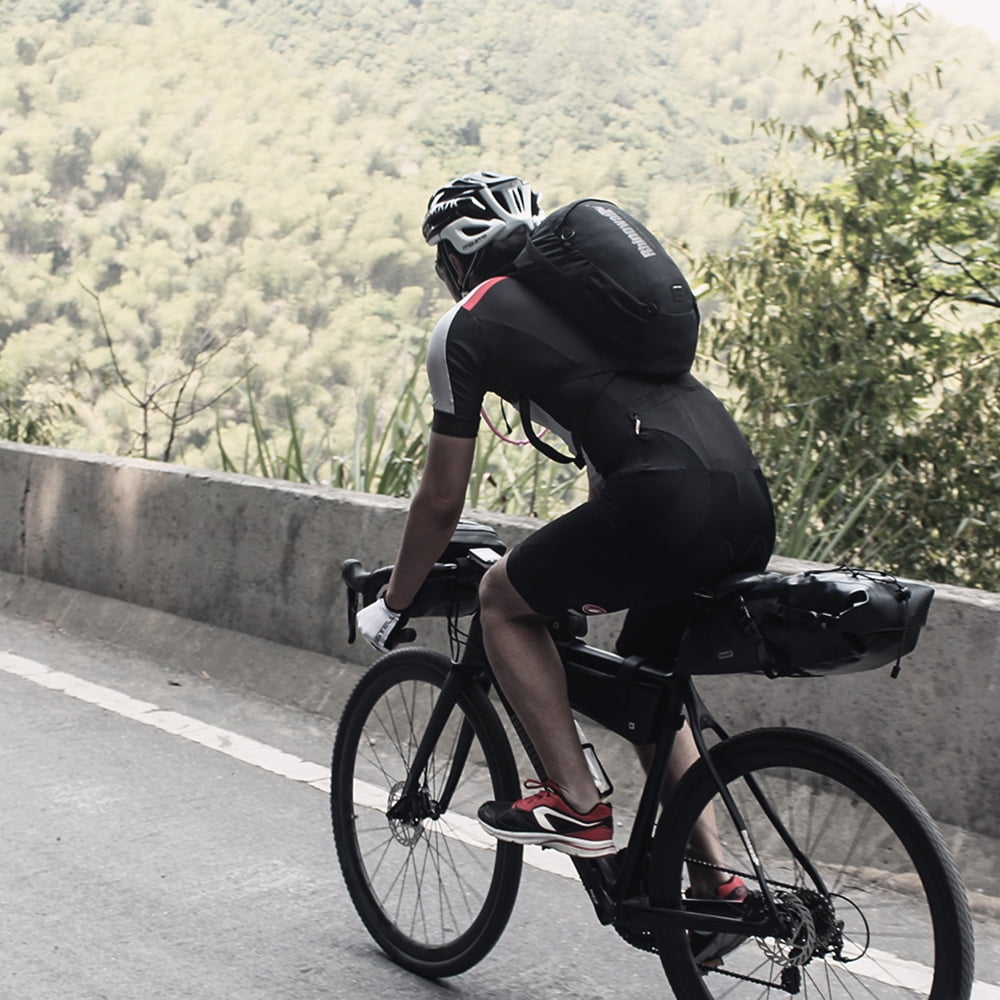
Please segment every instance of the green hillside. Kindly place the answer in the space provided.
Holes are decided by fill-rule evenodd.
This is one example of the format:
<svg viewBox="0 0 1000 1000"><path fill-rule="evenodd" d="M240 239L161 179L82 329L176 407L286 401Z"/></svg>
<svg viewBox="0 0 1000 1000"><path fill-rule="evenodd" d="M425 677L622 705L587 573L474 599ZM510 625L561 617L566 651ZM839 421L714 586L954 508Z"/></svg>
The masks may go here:
<svg viewBox="0 0 1000 1000"><path fill-rule="evenodd" d="M735 245L748 208L726 194L777 168L776 143L764 120L823 129L841 116L843 90L831 79L821 92L801 74L804 62L820 73L839 69L829 38L855 6L847 0L631 0L607 9L604 0L464 4L454 0L218 0L26 0L0 8L0 405L8 436L219 468L224 448L234 467L252 469L263 450L284 455L290 444L314 448L309 469L327 480L359 444L359 413L416 420L421 388L403 389L433 319L447 304L418 231L427 194L453 174L480 167L521 173L538 185L549 208L582 194L613 198L642 215L695 270L707 254ZM915 93L925 128L946 147L1000 132L1000 49L979 32L911 19L890 77ZM783 168L805 184L828 179L835 167L795 141L782 147Z"/></svg>
<svg viewBox="0 0 1000 1000"><path fill-rule="evenodd" d="M0 273L0 354L4 382L25 385L29 401L63 403L54 431L58 443L113 452L143 452L199 464L219 464L214 422L245 426L246 411L234 395L193 417L173 441L158 406L173 401L171 380L202 361L182 401L207 402L251 367L266 424L283 424L288 393L306 427L331 427L337 447L349 447L359 393L382 393L407 367L442 299L417 232L428 191L453 173L480 166L520 172L536 180L550 207L583 192L613 197L648 217L654 229L700 252L731 241L740 213L716 198L734 182L766 168L773 151L753 122L769 117L816 124L829 117L836 95L817 95L799 76L802 59L830 60L816 17L838 6L774 1L747 6L734 0L635 2L604 12L602 3L505 3L501 19L491 5L396 0L262 4L245 2L29 0L0 16L0 216L4 233ZM996 70L997 50L970 32L922 29L912 37L901 74L947 63L947 86L928 93L927 108L940 122L1000 130L1000 89L969 84ZM113 369L94 297L97 293L121 371L144 407L129 399ZM238 449L243 430L227 438Z"/></svg>

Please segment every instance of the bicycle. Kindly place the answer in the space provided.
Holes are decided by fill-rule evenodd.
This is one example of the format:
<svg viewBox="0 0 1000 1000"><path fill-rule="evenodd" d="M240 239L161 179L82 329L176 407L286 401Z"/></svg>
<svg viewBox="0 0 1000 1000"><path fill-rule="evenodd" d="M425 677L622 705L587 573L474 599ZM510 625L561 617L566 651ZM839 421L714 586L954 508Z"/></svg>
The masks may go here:
<svg viewBox="0 0 1000 1000"><path fill-rule="evenodd" d="M670 986L680 1000L804 995L816 998L867 996L966 1000L974 981L971 914L959 874L931 818L902 781L870 756L835 738L796 728L763 728L732 736L714 719L695 688L694 675L724 669L681 654L667 665L640 658L627 659L584 643L580 617L568 614L550 625L565 666L574 710L635 744L656 745L625 847L607 858L570 858L599 918L637 948L658 953ZM332 754L331 814L337 851L348 891L369 934L393 961L423 977L459 975L487 955L503 932L517 897L523 848L488 837L473 818L482 801L520 798L514 752L490 693L495 692L475 616L477 581L504 548L490 529L463 523L463 533L435 567L413 605L412 616L447 616L452 655L405 645L382 656L363 676L346 703ZM691 832L707 808L714 810L727 872L741 876L750 891L739 903L692 898L685 888L693 866L707 863L690 849ZM765 587L762 574L742 574L696 597L702 616L710 623L735 606L742 614ZM687 717L701 755L663 806L660 792L673 737ZM358 599L375 600L392 567L368 571L353 559L344 564L352 627ZM746 940L720 962L698 965L691 946L691 932L734 934ZM510 721L540 779L544 777L537 756L513 714ZM459 619L473 615L467 631L459 629Z"/></svg>

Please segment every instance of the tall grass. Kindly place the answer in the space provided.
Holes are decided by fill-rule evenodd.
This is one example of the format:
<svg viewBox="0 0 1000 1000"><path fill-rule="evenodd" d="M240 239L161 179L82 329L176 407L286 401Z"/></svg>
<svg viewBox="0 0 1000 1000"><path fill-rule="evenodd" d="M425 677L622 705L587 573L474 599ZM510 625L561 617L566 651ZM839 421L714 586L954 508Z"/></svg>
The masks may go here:
<svg viewBox="0 0 1000 1000"><path fill-rule="evenodd" d="M785 449L766 471L775 495L777 538L777 550L783 556L824 563L859 563L875 566L905 528L894 515L895 505L885 500L892 495L900 471L896 465L887 466L876 474L862 475L861 470L870 464L864 455L845 471L826 459L827 451L838 451L846 439L852 416L848 416L839 433L830 438L820 433L814 411L806 410L798 428L798 434L785 443Z"/></svg>
<svg viewBox="0 0 1000 1000"><path fill-rule="evenodd" d="M249 372L243 380L240 390L244 398L248 422L244 446L239 456L228 450L224 442L220 414L216 413L216 438L224 471L306 483L318 481L321 451L328 440L328 435L323 435L319 443L311 448L311 454L306 450L303 432L299 426L294 402L286 395L284 402L287 426L276 432L265 428L254 394Z"/></svg>

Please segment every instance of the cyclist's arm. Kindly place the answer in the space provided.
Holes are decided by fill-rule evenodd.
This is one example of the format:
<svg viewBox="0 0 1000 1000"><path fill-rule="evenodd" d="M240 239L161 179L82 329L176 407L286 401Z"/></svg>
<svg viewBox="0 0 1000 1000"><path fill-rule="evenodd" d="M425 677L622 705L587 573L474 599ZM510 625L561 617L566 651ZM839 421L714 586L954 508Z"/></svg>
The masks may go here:
<svg viewBox="0 0 1000 1000"><path fill-rule="evenodd" d="M450 541L463 509L476 443L475 437L455 437L431 431L426 462L419 485L412 499L394 569L385 596L390 609L403 610L410 605L431 567Z"/></svg>

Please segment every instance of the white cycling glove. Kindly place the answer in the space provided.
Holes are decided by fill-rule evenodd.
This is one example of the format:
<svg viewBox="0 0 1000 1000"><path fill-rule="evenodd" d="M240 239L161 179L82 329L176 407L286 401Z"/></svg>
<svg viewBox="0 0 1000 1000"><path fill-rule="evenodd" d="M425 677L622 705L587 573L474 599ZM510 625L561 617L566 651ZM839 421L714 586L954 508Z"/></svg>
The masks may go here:
<svg viewBox="0 0 1000 1000"><path fill-rule="evenodd" d="M403 630L408 619L406 613L394 611L388 607L384 598L380 597L375 602L360 610L356 615L357 628L362 637L378 650L387 651L393 648L398 641L410 641L412 630Z"/></svg>

